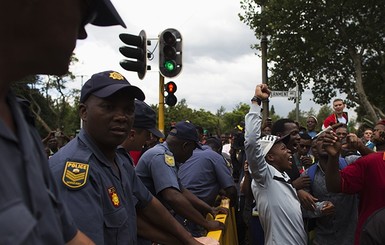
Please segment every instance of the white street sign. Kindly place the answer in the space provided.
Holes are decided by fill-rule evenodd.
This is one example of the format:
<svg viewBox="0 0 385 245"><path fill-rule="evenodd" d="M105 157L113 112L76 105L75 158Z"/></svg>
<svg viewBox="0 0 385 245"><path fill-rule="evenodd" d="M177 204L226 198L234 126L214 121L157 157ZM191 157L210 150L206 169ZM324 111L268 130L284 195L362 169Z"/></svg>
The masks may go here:
<svg viewBox="0 0 385 245"><path fill-rule="evenodd" d="M296 97L296 91L271 91L271 97Z"/></svg>

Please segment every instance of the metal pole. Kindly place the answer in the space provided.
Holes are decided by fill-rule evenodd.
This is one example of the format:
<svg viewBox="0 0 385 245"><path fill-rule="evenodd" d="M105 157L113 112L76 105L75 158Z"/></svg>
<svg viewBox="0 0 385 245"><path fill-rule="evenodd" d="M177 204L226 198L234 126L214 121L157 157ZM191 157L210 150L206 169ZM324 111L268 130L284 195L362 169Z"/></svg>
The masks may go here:
<svg viewBox="0 0 385 245"><path fill-rule="evenodd" d="M159 102L158 119L158 128L164 135L164 77L159 72Z"/></svg>
<svg viewBox="0 0 385 245"><path fill-rule="evenodd" d="M297 81L296 84L296 121L299 122L299 87Z"/></svg>
<svg viewBox="0 0 385 245"><path fill-rule="evenodd" d="M262 83L268 85L268 76L267 57L267 38L265 33L263 33L261 39L261 43L262 63ZM262 104L263 112L262 111L263 117L262 119L264 123L269 116L269 103L268 101L264 101ZM262 4L261 7L261 12L265 11L264 10L264 4Z"/></svg>

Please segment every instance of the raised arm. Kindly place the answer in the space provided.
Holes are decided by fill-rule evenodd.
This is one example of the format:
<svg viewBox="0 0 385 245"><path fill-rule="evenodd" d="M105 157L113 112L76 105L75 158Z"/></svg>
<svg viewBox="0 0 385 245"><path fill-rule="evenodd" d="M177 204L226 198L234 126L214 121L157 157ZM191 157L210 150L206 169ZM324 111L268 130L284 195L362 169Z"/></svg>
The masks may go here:
<svg viewBox="0 0 385 245"><path fill-rule="evenodd" d="M260 105L262 100L268 99L270 92L266 84L260 84L256 86L251 106L249 113L245 117L245 148L246 156L251 172L251 177L260 183L264 183L264 177L267 171L267 167L266 162L262 154L260 145L258 141L261 135L261 126L262 120L261 109Z"/></svg>
<svg viewBox="0 0 385 245"><path fill-rule="evenodd" d="M325 173L325 178L327 190L331 192L341 192L341 179L339 169L339 157L341 150L341 143L338 139L338 138L332 130L328 131L323 134L324 140L324 147L328 154L328 158L327 169Z"/></svg>

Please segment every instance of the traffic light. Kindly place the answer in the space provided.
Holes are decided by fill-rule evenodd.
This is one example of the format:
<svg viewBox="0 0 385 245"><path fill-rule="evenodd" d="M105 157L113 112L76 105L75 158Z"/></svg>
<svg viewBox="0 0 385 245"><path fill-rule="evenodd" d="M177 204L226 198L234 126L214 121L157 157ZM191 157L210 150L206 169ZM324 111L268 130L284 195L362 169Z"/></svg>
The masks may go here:
<svg viewBox="0 0 385 245"><path fill-rule="evenodd" d="M147 56L148 58L147 49L147 39L146 34L143 29L139 34L139 36L123 33L119 35L121 41L130 46L124 46L119 48L120 53L126 57L130 60L125 59L120 62L121 67L125 69L125 70L137 72L139 79L143 79L146 73L146 71L151 69L151 67L147 65Z"/></svg>
<svg viewBox="0 0 385 245"><path fill-rule="evenodd" d="M165 85L165 91L168 93L165 98L165 103L169 106L175 106L176 102L177 104L177 99L175 95L173 94L176 92L177 88L176 84L173 82L171 81L166 84Z"/></svg>
<svg viewBox="0 0 385 245"><path fill-rule="evenodd" d="M175 29L170 28L165 30L160 34L159 39L159 70L162 75L169 78L176 77L181 72L182 66L182 39L181 35L179 31Z"/></svg>

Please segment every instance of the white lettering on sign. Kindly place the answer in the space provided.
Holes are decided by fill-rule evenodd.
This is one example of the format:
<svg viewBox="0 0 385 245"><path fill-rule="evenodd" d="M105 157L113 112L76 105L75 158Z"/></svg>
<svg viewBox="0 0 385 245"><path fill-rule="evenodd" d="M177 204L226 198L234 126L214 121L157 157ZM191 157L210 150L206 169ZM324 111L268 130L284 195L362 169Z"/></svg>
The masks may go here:
<svg viewBox="0 0 385 245"><path fill-rule="evenodd" d="M296 91L271 91L271 97L296 97Z"/></svg>

